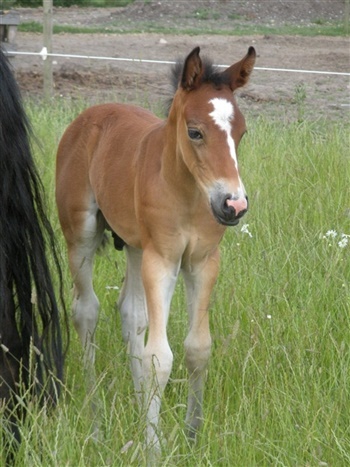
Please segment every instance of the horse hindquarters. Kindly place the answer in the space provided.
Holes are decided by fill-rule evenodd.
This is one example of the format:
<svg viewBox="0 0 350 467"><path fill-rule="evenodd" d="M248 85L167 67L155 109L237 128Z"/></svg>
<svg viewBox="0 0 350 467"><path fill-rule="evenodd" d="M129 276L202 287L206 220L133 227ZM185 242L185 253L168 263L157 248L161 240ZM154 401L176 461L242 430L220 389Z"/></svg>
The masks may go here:
<svg viewBox="0 0 350 467"><path fill-rule="evenodd" d="M80 134L77 125L72 125L63 136L58 149L57 158L56 185L56 199L61 226L67 245L70 270L74 285L74 297L72 309L74 325L84 349L84 364L89 380L89 388L91 389L94 379L94 362L95 358L94 335L98 317L99 302L93 288L92 278L94 254L102 242L105 225L104 219L100 212L94 197L89 183L87 154L83 141L87 136L82 130Z"/></svg>

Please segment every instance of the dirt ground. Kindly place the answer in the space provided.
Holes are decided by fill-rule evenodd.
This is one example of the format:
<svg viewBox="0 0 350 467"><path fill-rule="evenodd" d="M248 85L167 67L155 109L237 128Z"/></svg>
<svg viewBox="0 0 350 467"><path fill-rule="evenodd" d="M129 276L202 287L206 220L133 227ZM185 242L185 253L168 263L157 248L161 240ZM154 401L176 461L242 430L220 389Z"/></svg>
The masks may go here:
<svg viewBox="0 0 350 467"><path fill-rule="evenodd" d="M280 25L284 23L309 24L316 21L343 20L344 1L308 0L293 2L285 0L271 0L264 2L247 0L243 1L161 2L148 2L138 1L125 8L83 9L75 7L54 9L54 24L68 24L78 26L101 26L124 33L89 34L54 34L53 53L59 53L109 57L153 59L170 61L185 57L195 46L200 45L203 55L208 55L215 63L229 65L240 59L252 44L258 52L257 67L311 70L334 72L350 72L350 43L348 37L318 37L255 35L239 37L210 34L212 28L226 30L242 23ZM119 61L67 58L53 58L55 96L72 99L83 97L91 103L110 101L137 102L156 109L171 93L168 76L170 65L158 64L139 64ZM320 117L349 120L350 100L349 76L256 70L248 86L237 94L241 108L253 115L265 114L279 118L294 119L301 115L314 119ZM26 95L42 96L42 74L43 62L40 57L18 56L12 60L21 88ZM137 25L156 23L165 27L194 28L198 25L209 34L196 35L177 35L124 32ZM19 32L16 38L17 51L39 52L43 47L41 34ZM41 21L43 13L41 9L19 9L22 22Z"/></svg>

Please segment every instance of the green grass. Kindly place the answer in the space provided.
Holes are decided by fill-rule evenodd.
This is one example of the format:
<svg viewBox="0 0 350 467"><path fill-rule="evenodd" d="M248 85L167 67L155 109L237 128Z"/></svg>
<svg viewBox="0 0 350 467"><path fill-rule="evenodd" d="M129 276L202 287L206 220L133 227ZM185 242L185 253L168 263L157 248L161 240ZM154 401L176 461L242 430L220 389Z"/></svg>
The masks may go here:
<svg viewBox="0 0 350 467"><path fill-rule="evenodd" d="M54 0L53 3L55 7L69 7L73 5L81 7L122 7L126 6L135 0L74 0L73 2L70 0ZM14 6L21 6L34 8L37 7L41 7L43 4L42 0L20 0L18 1L10 0L6 3L10 3Z"/></svg>
<svg viewBox="0 0 350 467"><path fill-rule="evenodd" d="M162 427L168 442L164 450L161 466L324 466L344 467L350 464L349 418L350 410L350 283L350 243L343 249L338 246L341 233L350 234L350 190L349 127L336 122L309 121L286 123L264 119L253 120L247 115L249 131L242 142L240 153L241 172L250 198L250 210L243 222L248 224L252 237L240 231L241 226L228 230L221 245L222 259L221 272L212 298L211 325L214 345L208 373L204 425L194 446L189 445L184 435L186 392L183 346L187 324L183 285L180 281L173 300L169 326L169 338L175 357L171 383L167 387L162 407ZM18 458L17 466L144 466L143 425L134 402L132 384L115 305L119 291L105 286L121 286L124 272L124 256L109 245L104 256L97 257L94 283L102 308L97 337L97 357L98 389L101 399L102 423L101 438L96 444L90 437L91 425L81 369L81 349L73 330L67 362L64 394L57 411L49 415L30 407L26 425L22 427L23 439ZM28 111L42 149L36 148L36 159L47 190L47 202L63 255L65 248L60 235L53 198L54 160L58 141L64 129L85 104L55 101L53 106L28 103ZM67 304L70 300L71 282L65 262L64 267ZM338 238L324 237L331 228L338 233Z"/></svg>
<svg viewBox="0 0 350 467"><path fill-rule="evenodd" d="M102 27L82 27L66 25L54 25L53 30L54 34L65 33L76 34L119 33L146 33L173 34L179 35L183 34L192 35L198 35L205 34L235 36L258 34L261 35L291 35L316 36L320 35L331 36L342 36L349 35L343 23L321 23L319 22L307 25L297 25L271 26L247 24L238 24L229 29L219 29L208 27L206 21L199 21L197 27L184 28L180 26L161 26L157 22L149 21L140 21L133 23L127 23L124 21L115 21L109 23ZM20 32L33 32L42 33L43 27L41 23L33 21L20 24L18 28Z"/></svg>

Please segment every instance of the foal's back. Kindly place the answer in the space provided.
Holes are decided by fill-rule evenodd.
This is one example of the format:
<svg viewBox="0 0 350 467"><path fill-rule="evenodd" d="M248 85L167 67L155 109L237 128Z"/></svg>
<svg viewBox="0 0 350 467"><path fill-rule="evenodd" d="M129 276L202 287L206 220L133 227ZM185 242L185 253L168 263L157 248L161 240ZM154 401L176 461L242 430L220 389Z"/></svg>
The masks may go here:
<svg viewBox="0 0 350 467"><path fill-rule="evenodd" d="M110 227L124 238L132 238L137 233L130 231L130 216L135 218L134 187L134 180L144 154L143 146L145 138L162 125L162 121L149 111L136 106L124 104L105 104L91 107L78 116L67 129L60 142L57 155L57 167L56 176L57 188L56 193L61 223L63 228L74 244L77 232L73 233L74 227L78 232L87 218L86 211L91 211L91 216L95 217L97 207L103 208L104 217ZM126 216L129 220L123 226L123 220ZM113 224L118 218L118 226Z"/></svg>
<svg viewBox="0 0 350 467"><path fill-rule="evenodd" d="M111 103L91 107L80 114L67 129L59 145L57 159L58 170L63 171L68 170L68 164L81 164L81 168L88 168L93 162L100 163L102 158L107 164L113 160L113 165L123 165L123 154L136 154L140 143L152 126L160 122L156 116L145 109L132 105ZM126 157L126 164L130 163L130 158ZM62 176L68 175L65 172Z"/></svg>

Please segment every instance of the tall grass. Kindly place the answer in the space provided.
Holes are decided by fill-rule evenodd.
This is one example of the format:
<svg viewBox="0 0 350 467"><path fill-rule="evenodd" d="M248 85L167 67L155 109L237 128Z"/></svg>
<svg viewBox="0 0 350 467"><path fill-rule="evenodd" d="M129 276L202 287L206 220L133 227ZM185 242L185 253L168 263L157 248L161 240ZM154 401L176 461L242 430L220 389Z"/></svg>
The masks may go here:
<svg viewBox="0 0 350 467"><path fill-rule="evenodd" d="M241 172L250 198L250 210L243 222L250 224L242 233L241 226L228 230L221 245L222 259L221 273L212 299L211 325L214 344L205 397L205 421L196 444L189 445L184 434L186 391L183 343L186 333L186 318L183 285L180 281L173 300L169 326L169 340L175 355L172 379L167 387L162 408L162 428L167 441L163 451L162 465L171 466L321 466L346 466L350 464L349 418L350 412L350 289L350 243L342 249L338 244L341 233L350 234L350 165L348 128L336 123L307 122L283 123L259 119L249 122L249 132L242 142L240 153ZM124 272L124 256L108 246L104 255L96 258L95 289L101 301L101 313L97 337L97 390L101 401L101 434L98 442L91 439L91 420L83 382L80 345L73 331L67 362L64 394L57 411L48 415L30 406L26 424L22 428L23 441L18 457L17 466L113 466L146 465L143 444L143 422L137 410L115 302L119 292L115 287L121 286ZM84 105L56 102L51 106L29 105L28 109L41 148L36 147L36 157L47 191L47 201L64 256L65 249L59 230L54 203L54 159L58 141L64 129ZM65 265L66 297L70 303L71 280Z"/></svg>

